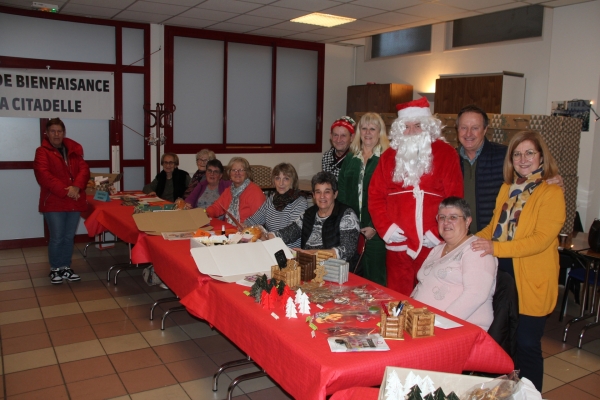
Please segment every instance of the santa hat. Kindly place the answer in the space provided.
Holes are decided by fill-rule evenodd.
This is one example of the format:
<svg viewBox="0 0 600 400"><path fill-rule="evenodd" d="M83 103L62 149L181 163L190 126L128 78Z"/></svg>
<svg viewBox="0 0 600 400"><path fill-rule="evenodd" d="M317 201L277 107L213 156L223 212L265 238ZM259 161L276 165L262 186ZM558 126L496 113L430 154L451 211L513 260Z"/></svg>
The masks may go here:
<svg viewBox="0 0 600 400"><path fill-rule="evenodd" d="M421 117L430 117L432 116L427 99L424 97L419 98L421 99L411 101L406 103L398 104L396 108L398 112L398 117L403 119L407 119Z"/></svg>

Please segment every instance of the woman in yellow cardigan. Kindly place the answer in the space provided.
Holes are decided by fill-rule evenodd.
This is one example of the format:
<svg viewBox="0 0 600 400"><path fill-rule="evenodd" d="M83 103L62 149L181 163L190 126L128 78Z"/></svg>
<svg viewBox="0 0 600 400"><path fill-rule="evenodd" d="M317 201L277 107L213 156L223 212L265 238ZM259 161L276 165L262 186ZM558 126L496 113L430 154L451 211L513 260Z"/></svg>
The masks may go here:
<svg viewBox="0 0 600 400"><path fill-rule="evenodd" d="M521 377L527 377L541 392L543 377L543 363L541 344L546 318L553 310L556 304L558 292L559 259L557 238L565 220L565 203L562 189L557 185L549 185L544 181L557 175L558 171L557 165L541 135L534 131L523 131L516 134L510 142L504 164L504 183L498 195L493 218L489 225L477 234L480 238L473 242L472 247L473 251L483 251L482 256L492 254L499 259L498 269L504 270L514 276L519 298L519 324L516 335L517 347L516 368L521 370Z"/></svg>

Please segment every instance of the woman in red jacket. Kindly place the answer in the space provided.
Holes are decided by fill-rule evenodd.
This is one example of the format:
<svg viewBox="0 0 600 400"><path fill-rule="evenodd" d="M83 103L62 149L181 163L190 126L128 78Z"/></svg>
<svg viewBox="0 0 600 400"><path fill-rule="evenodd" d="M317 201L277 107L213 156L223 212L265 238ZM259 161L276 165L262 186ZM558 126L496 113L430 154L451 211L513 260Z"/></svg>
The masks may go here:
<svg viewBox="0 0 600 400"><path fill-rule="evenodd" d="M48 246L49 260L51 267L50 279L52 284L59 284L66 280L71 282L80 280L79 276L73 272L70 266L74 243L74 237L79 221L81 212L87 209L85 190L90 175L88 166L83 157L83 147L78 143L65 137L66 130L63 122L59 118L48 120L46 127L46 133L41 145L36 151L34 163L34 171L37 181L41 188L39 204L39 211L44 215L49 231L49 242Z"/></svg>

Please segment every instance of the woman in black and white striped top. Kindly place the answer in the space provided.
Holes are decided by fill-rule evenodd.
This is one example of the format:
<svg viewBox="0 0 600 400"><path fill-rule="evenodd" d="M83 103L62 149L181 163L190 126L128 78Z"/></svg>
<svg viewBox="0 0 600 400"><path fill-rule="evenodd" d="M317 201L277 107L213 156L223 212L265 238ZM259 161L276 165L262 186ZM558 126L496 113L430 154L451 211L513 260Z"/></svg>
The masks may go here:
<svg viewBox="0 0 600 400"><path fill-rule="evenodd" d="M281 163L273 168L272 177L276 190L254 214L245 221L245 225L249 226L254 225L263 225L268 232L276 231L287 226L299 217L303 215L308 206L306 198L301 195L298 189L298 177L295 169L290 163ZM300 247L300 239L290 243L285 243L290 247Z"/></svg>

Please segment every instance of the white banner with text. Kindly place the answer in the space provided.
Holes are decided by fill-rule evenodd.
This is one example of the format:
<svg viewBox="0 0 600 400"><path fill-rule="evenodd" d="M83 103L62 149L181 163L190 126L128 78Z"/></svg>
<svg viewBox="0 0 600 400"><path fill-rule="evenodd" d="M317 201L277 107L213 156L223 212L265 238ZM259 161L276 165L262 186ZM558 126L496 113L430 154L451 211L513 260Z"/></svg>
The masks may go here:
<svg viewBox="0 0 600 400"><path fill-rule="evenodd" d="M15 69L0 69L0 117L66 118L81 119L114 119L114 74L109 72L49 70Z"/></svg>

